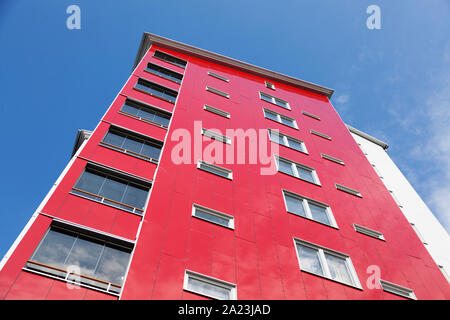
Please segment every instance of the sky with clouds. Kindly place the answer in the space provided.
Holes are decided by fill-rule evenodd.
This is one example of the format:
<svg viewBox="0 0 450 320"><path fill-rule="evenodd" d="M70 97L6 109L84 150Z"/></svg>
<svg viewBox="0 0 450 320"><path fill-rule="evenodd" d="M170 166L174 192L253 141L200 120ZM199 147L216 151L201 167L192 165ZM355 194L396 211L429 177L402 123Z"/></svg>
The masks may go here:
<svg viewBox="0 0 450 320"><path fill-rule="evenodd" d="M296 0L264 1L249 0L237 1L206 1L144 0L122 1L54 0L0 0L0 7L0 113L0 119L5 137L2 144L0 198L2 202L0 233L0 257L6 252L68 162L77 129L93 129L130 74L142 33L146 31L334 89L333 104L345 122L389 144L388 152L446 229L450 230L450 156L450 0L399 0L395 1L335 0L300 1ZM73 3L81 7L81 30L68 30L66 26L66 8ZM381 30L368 30L366 8L374 3L381 8Z"/></svg>

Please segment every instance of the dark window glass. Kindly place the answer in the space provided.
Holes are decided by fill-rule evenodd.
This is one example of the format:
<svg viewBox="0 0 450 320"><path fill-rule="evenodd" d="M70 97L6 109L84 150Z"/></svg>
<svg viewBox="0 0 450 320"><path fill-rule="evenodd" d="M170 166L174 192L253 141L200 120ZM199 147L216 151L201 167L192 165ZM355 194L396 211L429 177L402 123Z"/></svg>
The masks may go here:
<svg viewBox="0 0 450 320"><path fill-rule="evenodd" d="M132 185L128 185L128 186L123 197L123 201L122 202L128 205L138 208L143 208L145 205L146 197L147 199L148 190Z"/></svg>
<svg viewBox="0 0 450 320"><path fill-rule="evenodd" d="M162 147L162 145L158 143L150 141L146 141L137 137L128 134L124 132L119 131L112 127L105 137L103 141L107 143L112 146L116 146L122 149L118 151L123 151L124 148L127 151L131 151L133 155L138 156L139 155L158 160L159 158Z"/></svg>
<svg viewBox="0 0 450 320"><path fill-rule="evenodd" d="M86 191L90 193L97 194L99 193L101 187L105 180L105 178L103 175L99 175L88 171L84 171L82 175L77 182L75 186L75 188L80 189Z"/></svg>
<svg viewBox="0 0 450 320"><path fill-rule="evenodd" d="M75 232L57 229L52 227L41 241L30 260L47 265L65 270L71 266L79 266L81 275L92 277L104 281L115 283L121 285L123 280L130 256L130 249L114 247L102 240L85 237L77 232ZM45 269L49 273L53 273L56 271L51 269Z"/></svg>
<svg viewBox="0 0 450 320"><path fill-rule="evenodd" d="M167 54L163 52L159 51L155 51L154 56L160 59L171 63L181 67L184 69L187 63L187 62L183 60Z"/></svg>
<svg viewBox="0 0 450 320"><path fill-rule="evenodd" d="M90 197L90 198L100 202L120 207L122 209L134 212L131 208L115 203L118 202L139 209L143 209L145 205L145 201L148 193L148 188L138 186L129 182L109 176L109 175L97 172L91 172L90 169L86 169L75 186L75 188L92 193L97 195L99 197ZM92 187L88 190L89 181L96 181L98 180L102 180L101 189L100 187L95 193ZM80 194L84 196L88 196L81 192L76 192L76 194ZM107 201L109 200L112 200L116 202Z"/></svg>
<svg viewBox="0 0 450 320"><path fill-rule="evenodd" d="M154 122L160 123L161 124L165 126L168 126L170 121L170 116L166 114L160 113L156 113Z"/></svg>
<svg viewBox="0 0 450 320"><path fill-rule="evenodd" d="M183 77L184 76L180 74L157 65L150 63L148 63L146 70L149 72L156 74L170 80L180 83Z"/></svg>
<svg viewBox="0 0 450 320"><path fill-rule="evenodd" d="M295 127L294 122L291 120L287 118L281 117L281 123L282 123L286 125L291 127Z"/></svg>
<svg viewBox="0 0 450 320"><path fill-rule="evenodd" d="M169 101L173 103L175 103L178 93L175 91L152 82L143 80L144 79L139 79L135 86L135 87L144 91L150 94L161 98Z"/></svg>

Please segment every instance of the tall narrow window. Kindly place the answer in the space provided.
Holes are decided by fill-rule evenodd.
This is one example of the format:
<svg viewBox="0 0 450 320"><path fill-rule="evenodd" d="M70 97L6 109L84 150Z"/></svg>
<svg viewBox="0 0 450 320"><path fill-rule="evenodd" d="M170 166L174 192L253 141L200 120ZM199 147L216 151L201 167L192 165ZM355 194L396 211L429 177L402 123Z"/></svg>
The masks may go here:
<svg viewBox="0 0 450 320"><path fill-rule="evenodd" d="M295 239L295 243L299 262L301 270L343 283L360 288L361 286L349 256L345 254L326 248L299 239Z"/></svg>
<svg viewBox="0 0 450 320"><path fill-rule="evenodd" d="M183 75L181 74L165 68L163 67L149 62L146 67L145 71L159 76L175 82L179 84L180 84L183 78Z"/></svg>
<svg viewBox="0 0 450 320"><path fill-rule="evenodd" d="M147 80L140 78L137 83L136 82L135 88L139 90L161 99L165 100L171 103L175 103L178 93L177 91L168 88Z"/></svg>
<svg viewBox="0 0 450 320"><path fill-rule="evenodd" d="M279 98L277 98L271 95L261 92L260 93L260 98L265 101L276 105L289 110L291 109L288 102Z"/></svg>
<svg viewBox="0 0 450 320"><path fill-rule="evenodd" d="M114 294L120 293L129 259L132 247L130 243L103 235L97 235L89 231L69 225L65 226L64 224L58 222L53 224L39 244L26 265L26 270L52 276L61 280L72 281L76 280L78 284ZM80 273L75 273L76 269Z"/></svg>
<svg viewBox="0 0 450 320"><path fill-rule="evenodd" d="M337 228L337 225L332 214L331 210L329 206L325 204L315 200L284 190L283 189L283 194L285 201L287 211L296 215L330 226Z"/></svg>
<svg viewBox="0 0 450 320"><path fill-rule="evenodd" d="M150 187L150 183L142 181L138 181L136 178L128 177L116 172L110 172L105 169L96 167L92 165L88 165L72 189L71 193L105 204L119 208L123 210L142 215Z"/></svg>
<svg viewBox="0 0 450 320"><path fill-rule="evenodd" d="M186 61L176 57L163 52L158 50L156 50L154 54L155 59L156 58L167 62L178 66L182 68L185 68L187 63Z"/></svg>
<svg viewBox="0 0 450 320"><path fill-rule="evenodd" d="M127 115L152 124L158 125L164 128L167 128L170 122L171 114L158 108L139 102L133 100L127 99L123 106L121 108L119 112L123 114Z"/></svg>
<svg viewBox="0 0 450 320"><path fill-rule="evenodd" d="M162 146L162 142L152 139L145 137L141 137L133 133L130 133L115 127L111 127L103 139L100 144L113 149L154 163L158 163Z"/></svg>
<svg viewBox="0 0 450 320"><path fill-rule="evenodd" d="M320 186L320 182L316 173L314 169L299 163L297 163L287 159L279 157L276 157L277 162L278 166L278 171L312 183Z"/></svg>

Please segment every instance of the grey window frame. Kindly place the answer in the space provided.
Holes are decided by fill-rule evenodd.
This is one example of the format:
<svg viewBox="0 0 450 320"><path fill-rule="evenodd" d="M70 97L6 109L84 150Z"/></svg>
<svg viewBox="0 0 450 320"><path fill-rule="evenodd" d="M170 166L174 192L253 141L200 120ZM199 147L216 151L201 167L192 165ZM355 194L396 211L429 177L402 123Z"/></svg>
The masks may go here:
<svg viewBox="0 0 450 320"><path fill-rule="evenodd" d="M231 96L227 93L217 89L213 88L209 86L206 86L206 91L213 93L226 98L229 99L230 97Z"/></svg>
<svg viewBox="0 0 450 320"><path fill-rule="evenodd" d="M215 175L221 177L231 180L233 180L233 172L230 170L220 166L206 162L202 160L199 160L197 164L197 168L201 170ZM225 176L218 173L217 172L220 172L225 174ZM206 169L211 169L212 171L210 171ZM215 172L213 172L213 171L217 171Z"/></svg>
<svg viewBox="0 0 450 320"><path fill-rule="evenodd" d="M305 165L291 160L286 158L285 158L275 155L275 159L278 172L283 173L301 180L307 182L311 183L318 186L321 186L320 180L315 169L311 167ZM302 178L301 179L298 173L297 165L298 166L303 169L312 173L312 175L314 182L309 181ZM278 169L280 169L279 162L281 160L290 163L292 170L294 174L292 175L283 172Z"/></svg>
<svg viewBox="0 0 450 320"><path fill-rule="evenodd" d="M223 76L210 71L208 71L208 75L218 79L224 81L228 83L230 80L227 78Z"/></svg>
<svg viewBox="0 0 450 320"><path fill-rule="evenodd" d="M162 100L168 102L175 105L178 97L178 91L172 89L152 81L148 80L144 78L140 77L136 82L136 83L133 88L138 91L142 92L151 96ZM155 91L159 92L160 94L148 91L145 89L139 88L138 85L144 86L145 87L149 87ZM164 96L169 96L174 99L169 99ZM145 83L147 84L142 84Z"/></svg>
<svg viewBox="0 0 450 320"><path fill-rule="evenodd" d="M298 130L298 125L296 120L292 118L281 114L272 110L265 108L263 108L263 113L265 118L269 120L273 121L285 126ZM282 122L281 118L284 118L291 121L294 125L295 126L291 126L286 124ZM266 116L266 112L276 116L277 120L275 120L271 119Z"/></svg>
<svg viewBox="0 0 450 320"><path fill-rule="evenodd" d="M157 64L151 62L147 62L147 64L144 70L144 71L155 75L163 78L170 81L174 82L181 85L184 75L182 74L166 68ZM149 68L149 64L155 67L157 67L153 69ZM154 71L154 69L162 69L163 71L158 70ZM180 76L181 78L179 79L175 76Z"/></svg>
<svg viewBox="0 0 450 320"><path fill-rule="evenodd" d="M285 100L274 96L261 91L259 91L259 93L260 99L264 101L280 107L287 110L291 110L291 108L289 102ZM285 104L285 106L275 103L277 102L277 99ZM271 101L268 101L262 98L263 96L263 95L267 97L265 98L270 98Z"/></svg>
<svg viewBox="0 0 450 320"><path fill-rule="evenodd" d="M211 112L217 115L219 115L226 118L230 119L230 113L227 112L211 106L206 104L204 104L204 108L203 109L207 111Z"/></svg>
<svg viewBox="0 0 450 320"><path fill-rule="evenodd" d="M158 59L177 66L181 68L185 69L187 65L187 61L172 55L165 52L159 50L155 50L154 55L153 53L153 58ZM163 56L161 57L156 56L158 52L160 54ZM171 58L173 61L168 60L166 59L167 57ZM181 62L173 62L176 61L177 61L177 60Z"/></svg>

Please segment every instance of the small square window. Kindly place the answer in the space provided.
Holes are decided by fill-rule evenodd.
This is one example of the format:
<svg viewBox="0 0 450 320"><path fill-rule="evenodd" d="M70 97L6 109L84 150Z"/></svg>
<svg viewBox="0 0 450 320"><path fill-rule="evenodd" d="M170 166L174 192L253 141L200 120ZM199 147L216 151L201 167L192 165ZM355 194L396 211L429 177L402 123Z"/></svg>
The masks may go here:
<svg viewBox="0 0 450 320"><path fill-rule="evenodd" d="M274 84L270 82L266 81L265 82L265 86L270 89L274 90L276 89Z"/></svg>

